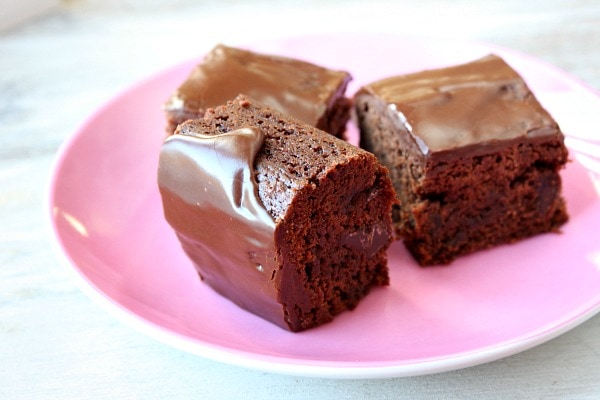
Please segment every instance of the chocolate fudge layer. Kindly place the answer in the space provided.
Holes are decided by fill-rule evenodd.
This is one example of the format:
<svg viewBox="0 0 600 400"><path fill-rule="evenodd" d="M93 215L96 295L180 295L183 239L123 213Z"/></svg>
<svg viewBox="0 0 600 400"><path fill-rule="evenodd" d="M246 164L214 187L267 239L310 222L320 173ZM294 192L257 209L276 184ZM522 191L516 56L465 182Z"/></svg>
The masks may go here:
<svg viewBox="0 0 600 400"><path fill-rule="evenodd" d="M166 219L175 230L184 250L193 262L202 279L215 290L247 310L286 329L300 331L330 321L341 312L355 308L361 299L374 287L389 284L386 251L393 239L391 208L396 199L388 173L372 154L241 95L225 105L208 111L202 120L190 120L180 125L174 135L167 138L161 150L158 180Z"/></svg>
<svg viewBox="0 0 600 400"><path fill-rule="evenodd" d="M284 113L292 116L335 136L342 137L350 114L351 102L345 95L346 88L351 79L350 73L333 70L295 59L262 54L218 44L191 73L187 79L172 95L165 105L165 109L168 121L168 133L173 133L178 124L190 119L201 118L207 109L220 105L242 93Z"/></svg>
<svg viewBox="0 0 600 400"><path fill-rule="evenodd" d="M499 57L491 55L467 64L384 79L362 87L355 96L356 107L361 133L361 146L374 153L383 164L389 168L401 206L394 213L397 234L420 264L425 265L449 263L460 255L545 232L556 231L568 218L564 201L561 195L561 180L559 173L567 161L568 155L559 126L537 100L518 73Z"/></svg>

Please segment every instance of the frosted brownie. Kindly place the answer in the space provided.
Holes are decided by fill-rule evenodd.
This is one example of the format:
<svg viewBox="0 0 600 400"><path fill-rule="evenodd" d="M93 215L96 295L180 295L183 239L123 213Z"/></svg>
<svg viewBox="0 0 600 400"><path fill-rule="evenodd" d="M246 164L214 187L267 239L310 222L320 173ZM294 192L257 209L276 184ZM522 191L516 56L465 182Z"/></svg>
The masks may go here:
<svg viewBox="0 0 600 400"><path fill-rule="evenodd" d="M544 232L557 231L568 219L559 173L567 161L568 155L559 126L540 104L518 73L499 57L491 55L467 64L387 78L364 86L354 95L361 134L361 146L374 153L383 164L389 168L401 206L394 213L397 234L421 265L445 264L464 254L504 243L514 242Z"/></svg>
<svg viewBox="0 0 600 400"><path fill-rule="evenodd" d="M396 197L387 171L370 153L241 95L223 106L208 110L203 119L188 121L180 125L175 133L166 139L160 154L158 181L166 219L174 229L185 251L193 262L202 279L215 290L245 309L285 329L300 331L328 322L345 310L353 309L372 288L389 284L386 250L393 239L391 209Z"/></svg>
<svg viewBox="0 0 600 400"><path fill-rule="evenodd" d="M350 114L351 102L345 95L346 88L351 79L351 75L344 71L333 70L295 59L259 53L218 44L192 71L189 76L171 96L165 104L165 109L168 121L167 133L173 133L177 125L188 119L200 118L208 108L215 107L235 98L239 94L243 94L327 132L339 137L343 135Z"/></svg>

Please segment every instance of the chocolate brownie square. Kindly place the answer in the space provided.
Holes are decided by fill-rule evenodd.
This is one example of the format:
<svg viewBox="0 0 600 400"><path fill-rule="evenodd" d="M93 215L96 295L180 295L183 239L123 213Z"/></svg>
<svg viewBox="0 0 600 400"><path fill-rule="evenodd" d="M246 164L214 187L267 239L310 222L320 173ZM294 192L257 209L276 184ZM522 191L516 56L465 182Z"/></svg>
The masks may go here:
<svg viewBox="0 0 600 400"><path fill-rule="evenodd" d="M215 290L245 309L285 329L300 331L328 322L343 311L352 309L375 287L389 284L386 251L393 239L391 207L397 201L388 172L371 153L241 95L224 105L207 111L203 119L188 121L180 125L175 133L167 138L160 153L158 180L166 219L174 229L185 251L193 262L202 279Z"/></svg>
<svg viewBox="0 0 600 400"><path fill-rule="evenodd" d="M349 72L334 70L296 59L259 53L247 50L221 45L217 45L191 72L189 76L170 97L164 107L168 122L167 130L169 134L174 132L178 124L190 119L201 118L207 109L221 105L242 93L281 112L289 115L338 137L343 136L350 115L351 101L345 94L346 88L352 78Z"/></svg>
<svg viewBox="0 0 600 400"><path fill-rule="evenodd" d="M389 168L401 206L393 211L397 235L421 265L446 264L461 255L546 232L555 232L569 219L562 194L560 172L569 158L559 126L540 104L521 76L500 57L490 55L475 61L460 65L387 78L364 86L355 94L355 105L361 133L360 146L374 153L383 164Z"/></svg>

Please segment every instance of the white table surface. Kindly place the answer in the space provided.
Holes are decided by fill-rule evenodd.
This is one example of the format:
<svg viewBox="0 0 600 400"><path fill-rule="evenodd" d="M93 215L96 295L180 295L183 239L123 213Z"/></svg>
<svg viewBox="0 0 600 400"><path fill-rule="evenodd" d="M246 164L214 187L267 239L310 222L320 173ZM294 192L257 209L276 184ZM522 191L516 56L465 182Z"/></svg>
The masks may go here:
<svg viewBox="0 0 600 400"><path fill-rule="evenodd" d="M65 1L48 14L0 34L0 399L47 399L282 398L389 399L480 398L600 398L600 316L596 316L560 337L514 356L462 370L417 377L368 380L338 380L289 376L250 370L204 359L161 344L122 323L84 295L54 255L43 216L50 169L58 148L94 110L133 82L185 59L196 57L218 42L246 43L271 37L343 31L408 33L489 42L525 52L567 71L593 87L600 88L600 2L563 0L495 1L462 1L423 0L412 2L305 0L300 8L290 1L107 1L70 1Z"/></svg>

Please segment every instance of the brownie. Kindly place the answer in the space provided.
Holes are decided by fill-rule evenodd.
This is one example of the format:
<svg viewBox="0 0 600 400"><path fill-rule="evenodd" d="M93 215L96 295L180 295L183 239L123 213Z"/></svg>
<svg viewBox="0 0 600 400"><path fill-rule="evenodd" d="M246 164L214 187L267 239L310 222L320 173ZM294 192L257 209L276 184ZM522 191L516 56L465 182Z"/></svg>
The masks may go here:
<svg viewBox="0 0 600 400"><path fill-rule="evenodd" d="M391 209L396 197L387 169L370 153L244 96L239 96L224 105L208 110L203 119L187 121L165 140L160 155L158 178L165 216L204 282L243 308L285 329L298 332L330 321L344 310L352 310L372 288L389 284L386 250L393 240Z"/></svg>
<svg viewBox="0 0 600 400"><path fill-rule="evenodd" d="M165 110L168 122L167 130L170 135L179 124L189 119L201 118L207 109L220 105L242 93L254 99L327 132L339 137L343 136L350 115L351 101L345 95L346 88L351 79L349 72L334 70L296 59L263 54L218 44L191 73L165 104Z"/></svg>
<svg viewBox="0 0 600 400"><path fill-rule="evenodd" d="M374 153L390 172L401 206L394 210L395 231L420 265L447 264L459 256L500 244L513 242L545 232L556 232L568 219L559 173L567 161L568 155L559 126L540 104L519 74L498 56L490 55L469 63L387 78L364 86L355 95L357 117L361 133L360 146Z"/></svg>

